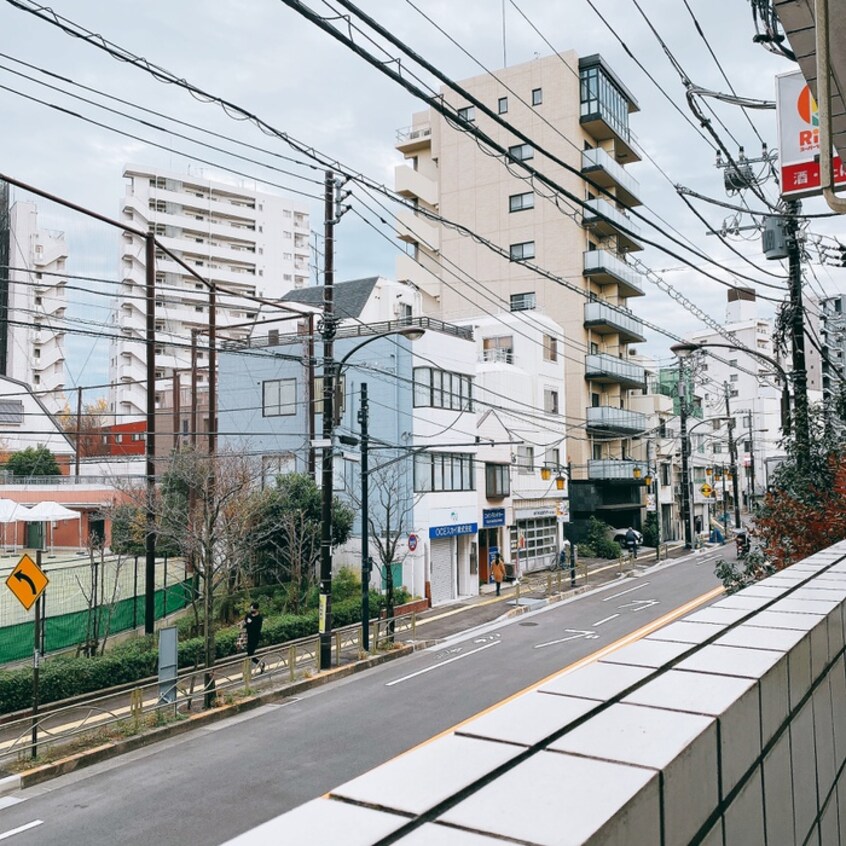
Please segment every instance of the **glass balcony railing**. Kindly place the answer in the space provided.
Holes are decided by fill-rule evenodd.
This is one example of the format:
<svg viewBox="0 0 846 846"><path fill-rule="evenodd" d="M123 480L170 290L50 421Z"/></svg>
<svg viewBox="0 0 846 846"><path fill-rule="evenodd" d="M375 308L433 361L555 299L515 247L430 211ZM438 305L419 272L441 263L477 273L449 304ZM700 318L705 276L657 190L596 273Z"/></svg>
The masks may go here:
<svg viewBox="0 0 846 846"><path fill-rule="evenodd" d="M586 202L586 206L583 210L583 224L592 228L599 234L604 236L617 235L626 249L643 249L638 240L641 236L640 227L636 224L626 215L614 207L610 202L600 198L594 198Z"/></svg>
<svg viewBox="0 0 846 846"><path fill-rule="evenodd" d="M583 275L596 279L600 284L607 284L611 282L617 282L621 288L620 295L624 297L640 296L644 295L643 276L611 252L607 250L591 250L584 252Z"/></svg>
<svg viewBox="0 0 846 846"><path fill-rule="evenodd" d="M647 427L647 418L643 413L608 406L587 407L586 414L587 427L589 431L600 431L624 434L631 434L645 431Z"/></svg>
<svg viewBox="0 0 846 846"><path fill-rule="evenodd" d="M641 342L645 340L643 333L643 322L619 307L613 307L606 303L598 301L593 301L585 304L584 317L584 326L600 334L615 332L621 335L621 343Z"/></svg>
<svg viewBox="0 0 846 846"><path fill-rule="evenodd" d="M590 459L588 463L588 478L594 480L620 480L629 481L633 483L637 482L634 477L634 468L642 467L642 463L626 459Z"/></svg>
<svg viewBox="0 0 846 846"><path fill-rule="evenodd" d="M605 188L616 187L621 194L620 198L626 206L639 204L640 189L638 181L631 176L617 161L603 149L599 148L582 151L582 172L588 174L593 181Z"/></svg>
<svg viewBox="0 0 846 846"><path fill-rule="evenodd" d="M599 353L586 355L585 374L586 378L598 382L616 383L634 386L643 386L645 378L645 368L607 354Z"/></svg>

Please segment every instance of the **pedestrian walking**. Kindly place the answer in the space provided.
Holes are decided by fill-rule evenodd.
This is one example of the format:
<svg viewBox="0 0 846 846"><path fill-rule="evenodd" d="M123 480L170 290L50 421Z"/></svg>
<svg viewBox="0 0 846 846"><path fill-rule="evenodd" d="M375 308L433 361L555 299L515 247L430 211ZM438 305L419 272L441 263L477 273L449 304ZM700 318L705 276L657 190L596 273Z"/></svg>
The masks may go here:
<svg viewBox="0 0 846 846"><path fill-rule="evenodd" d="M258 667L260 673L264 673L266 668L265 662L256 657L254 654L258 646L263 622L263 617L260 612L258 602L253 602L242 624L246 633L247 649L247 654L251 659L253 664Z"/></svg>
<svg viewBox="0 0 846 846"><path fill-rule="evenodd" d="M505 566L500 555L498 553L494 559L491 569L491 573L496 585L496 595L499 596L501 591L501 585L506 575L506 571Z"/></svg>
<svg viewBox="0 0 846 846"><path fill-rule="evenodd" d="M638 542L637 534L633 528L629 527L626 533L625 540L627 549L631 552L632 559L637 560Z"/></svg>

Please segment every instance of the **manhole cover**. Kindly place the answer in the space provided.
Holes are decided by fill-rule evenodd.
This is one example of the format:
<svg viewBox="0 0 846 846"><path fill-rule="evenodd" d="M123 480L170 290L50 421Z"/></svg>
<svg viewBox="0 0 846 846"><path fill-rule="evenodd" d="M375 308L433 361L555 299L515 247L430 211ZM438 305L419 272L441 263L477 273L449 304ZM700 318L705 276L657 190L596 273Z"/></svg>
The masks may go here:
<svg viewBox="0 0 846 846"><path fill-rule="evenodd" d="M531 627L539 625L538 623L529 621L525 621L527 622L521 622L517 625L528 627Z"/></svg>

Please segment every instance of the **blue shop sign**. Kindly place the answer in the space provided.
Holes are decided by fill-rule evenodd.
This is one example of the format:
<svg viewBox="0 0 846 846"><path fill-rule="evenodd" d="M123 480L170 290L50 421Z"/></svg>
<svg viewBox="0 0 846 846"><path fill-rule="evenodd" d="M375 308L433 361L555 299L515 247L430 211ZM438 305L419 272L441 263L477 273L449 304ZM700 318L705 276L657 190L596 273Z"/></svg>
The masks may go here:
<svg viewBox="0 0 846 846"><path fill-rule="evenodd" d="M445 526L429 527L429 534L430 539L438 539L454 537L460 535L477 533L478 529L478 523L464 523L460 524L454 524Z"/></svg>
<svg viewBox="0 0 846 846"><path fill-rule="evenodd" d="M505 526L505 508L497 508L495 509L483 509L483 527L486 528Z"/></svg>

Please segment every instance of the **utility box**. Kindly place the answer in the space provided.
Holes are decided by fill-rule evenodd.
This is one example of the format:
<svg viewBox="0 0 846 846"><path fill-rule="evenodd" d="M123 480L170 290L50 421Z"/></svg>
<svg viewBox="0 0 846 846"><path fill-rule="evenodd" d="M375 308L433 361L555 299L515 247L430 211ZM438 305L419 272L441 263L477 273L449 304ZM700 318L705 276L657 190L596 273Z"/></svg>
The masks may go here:
<svg viewBox="0 0 846 846"><path fill-rule="evenodd" d="M764 220L762 238L762 246L765 257L769 260L781 260L789 257L785 218L771 217Z"/></svg>

